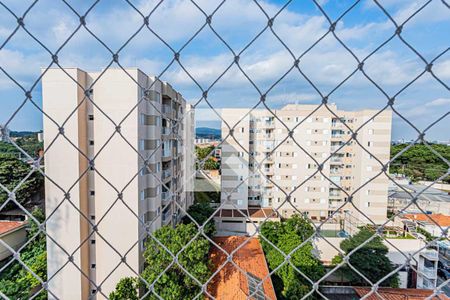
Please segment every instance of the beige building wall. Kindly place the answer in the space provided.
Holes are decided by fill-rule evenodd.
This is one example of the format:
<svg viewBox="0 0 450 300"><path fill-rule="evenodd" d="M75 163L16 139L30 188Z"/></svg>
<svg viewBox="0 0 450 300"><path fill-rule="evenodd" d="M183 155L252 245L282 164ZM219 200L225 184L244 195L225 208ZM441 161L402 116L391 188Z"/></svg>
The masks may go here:
<svg viewBox="0 0 450 300"><path fill-rule="evenodd" d="M192 132L193 113L184 121L183 116L186 112L186 101L171 86L145 74L137 69L109 69L105 72L88 73L75 69L66 69L85 89L95 82L93 88L88 93L93 101L84 101L84 91L60 69L51 69L43 76L43 99L45 111L61 122L74 110L74 114L64 126L66 136L81 150L83 155L61 137L49 147L59 130L50 120L44 119L45 146L49 148L46 158L46 174L65 189L69 189L80 176L82 180L72 187L71 200L76 208L83 212L84 217L66 201L59 205L65 195L50 180L46 180L46 204L47 214L56 209L47 226L47 231L68 251L75 251L74 262L84 271L85 277L71 264L56 272L67 260L67 254L48 238L48 272L50 277L57 272L56 277L49 282L49 287L59 299L86 299L95 294L94 298L103 299L103 295L96 293L96 285L100 286L103 294L108 295L120 279L127 276L135 276L142 271L144 264L143 254L147 233L145 227L152 231L180 220L182 212L193 202L185 172L194 170L193 160L186 160L185 156L192 151L194 136Z"/></svg>
<svg viewBox="0 0 450 300"><path fill-rule="evenodd" d="M81 274L89 275L88 265L89 257L81 254L85 252L86 242L79 251L80 246L87 235L85 230L86 220L83 216L88 215L86 205L88 200L86 188L87 184L87 177L81 167L87 165L86 152L86 101L83 101L84 95L83 89L86 83L86 73L78 69L66 69L67 75L61 69L48 69L42 79L43 108L46 114L43 121L45 156L45 172L48 177L45 181L46 199L46 215L48 219L46 226L46 233L52 238L47 238L48 278L53 278L48 282L48 287L55 297L63 299L85 299L89 281ZM71 288L64 288L69 282ZM74 79L82 86L75 85ZM69 262L69 257L73 262Z"/></svg>
<svg viewBox="0 0 450 300"><path fill-rule="evenodd" d="M379 163L354 142L346 143L351 137L351 132L344 124L354 131L367 121L366 125L358 131L358 141L385 164L389 159L391 124L391 111L385 111L370 121L377 111L367 110L355 112L339 111L335 105L329 105L330 109L340 117L338 119L324 107L317 109L317 105L287 105L279 110L274 110L275 116L266 110L257 109L250 112L242 109L222 109L222 118L232 127L237 123L234 133L237 140L242 142L249 149L248 154L242 152L231 137L226 137L229 131L223 121L222 128L222 139L224 139L222 150L222 189L226 191L232 189L241 183L240 176L249 177L248 189L233 194L232 198L235 203L242 203L242 207L251 206L274 207L285 218L296 212L305 212L314 220L322 220L343 204L346 198L345 194L327 179L328 178L350 194L365 182L376 176L381 169ZM358 218L364 218L357 209L364 211L375 223L382 223L386 218L388 179L382 174L352 196L355 207L348 204L341 210L348 210ZM322 172L316 172L321 164ZM248 168L242 166L247 162ZM295 141L289 138L291 134ZM291 197L286 200L287 194Z"/></svg>

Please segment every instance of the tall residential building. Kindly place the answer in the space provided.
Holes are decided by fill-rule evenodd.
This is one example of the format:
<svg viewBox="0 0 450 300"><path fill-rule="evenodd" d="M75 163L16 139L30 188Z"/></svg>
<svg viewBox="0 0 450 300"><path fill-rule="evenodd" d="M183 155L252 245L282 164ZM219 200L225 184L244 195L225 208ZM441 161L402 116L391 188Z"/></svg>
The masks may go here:
<svg viewBox="0 0 450 300"><path fill-rule="evenodd" d="M191 174L195 172L192 158L194 137L193 120L193 111L180 94L169 85L145 74L137 69L109 69L103 72L86 72L76 68L64 69L51 69L45 72L42 79L44 118L45 173L48 177L45 182L46 196L46 214L49 219L46 225L47 238L49 290L59 299L86 299L95 292L95 285L101 285L101 292L108 296L121 277L134 276L142 270L144 263L143 257L144 243L147 237L143 222L152 230L178 222L193 201L193 182ZM85 91L94 82L93 89ZM104 298L97 292L97 299ZM92 100L87 101L86 92Z"/></svg>
<svg viewBox="0 0 450 300"><path fill-rule="evenodd" d="M390 153L391 127L391 111L385 111L375 116L377 112L373 110L351 111L338 110L335 105L329 105L330 109L340 118L337 118L323 106L315 112L316 105L292 105L273 111L275 116L267 110L257 109L250 112L246 109L222 109L221 117L232 127L236 124L233 133L235 139L227 137L230 133L226 124L222 121L222 138L225 139L222 145L222 202L227 201L224 208L229 209L237 208L244 209L251 207L274 208L284 217L288 217L298 210L307 213L313 221L324 220L346 200L346 194L324 177L327 177L350 194L355 192L352 201L355 207L362 211L376 223L384 222L386 218L388 191L388 179L383 173L358 190L358 188L377 175L381 168L375 157L384 163L388 162ZM357 219L368 222L349 202L342 210L350 213ZM374 155L374 158L354 141L347 142L351 139L351 132L346 126L354 130L358 129L357 140ZM323 175L319 173L313 175L321 163L331 156L322 166ZM291 198L286 201L286 194L292 193ZM359 129L365 122L369 123ZM332 153L342 147L336 154ZM302 183L301 187L294 189Z"/></svg>

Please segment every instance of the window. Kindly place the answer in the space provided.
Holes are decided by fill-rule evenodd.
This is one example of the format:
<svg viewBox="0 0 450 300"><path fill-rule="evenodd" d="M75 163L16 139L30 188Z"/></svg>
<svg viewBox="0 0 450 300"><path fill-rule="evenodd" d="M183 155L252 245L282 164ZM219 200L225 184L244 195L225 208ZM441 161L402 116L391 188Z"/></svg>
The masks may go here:
<svg viewBox="0 0 450 300"><path fill-rule="evenodd" d="M368 147L371 147L372 146L372 142L370 140L368 143Z"/></svg>
<svg viewBox="0 0 450 300"><path fill-rule="evenodd" d="M95 244L95 240L91 240L91 244Z"/></svg>
<svg viewBox="0 0 450 300"><path fill-rule="evenodd" d="M266 299L262 282L262 280L256 276L248 272L247 273L247 277L249 293L251 296L253 293L253 298L256 300L264 300Z"/></svg>
<svg viewBox="0 0 450 300"><path fill-rule="evenodd" d="M92 140L90 140L89 143L89 145L93 146L94 145L94 141Z"/></svg>
<svg viewBox="0 0 450 300"><path fill-rule="evenodd" d="M91 114L89 114L88 118L91 122L92 121L94 120L94 116Z"/></svg>
<svg viewBox="0 0 450 300"><path fill-rule="evenodd" d="M91 264L91 268L94 269L96 268L96 264Z"/></svg>
<svg viewBox="0 0 450 300"><path fill-rule="evenodd" d="M90 195L93 196L95 196L95 191L90 191Z"/></svg>
<svg viewBox="0 0 450 300"><path fill-rule="evenodd" d="M90 216L91 220L95 220L95 215L92 215Z"/></svg>

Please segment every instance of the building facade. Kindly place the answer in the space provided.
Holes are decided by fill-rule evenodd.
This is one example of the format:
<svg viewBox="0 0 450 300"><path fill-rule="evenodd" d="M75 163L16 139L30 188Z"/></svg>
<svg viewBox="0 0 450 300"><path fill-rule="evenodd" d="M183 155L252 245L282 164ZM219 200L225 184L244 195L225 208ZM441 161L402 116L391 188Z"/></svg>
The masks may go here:
<svg viewBox="0 0 450 300"><path fill-rule="evenodd" d="M44 130L45 164L46 214L49 219L46 225L47 238L49 290L57 297L63 299L87 299L94 293L98 299L104 298L95 287L101 285L101 291L105 296L110 293L121 278L138 274L143 268L144 243L147 237L146 227L153 231L164 225L174 224L180 220L184 212L192 203L194 163L192 158L194 134L193 111L180 94L169 85L145 74L137 69L109 69L103 72L90 73L75 68L71 69L49 69L42 78L44 118ZM84 92L94 83L93 88Z"/></svg>
<svg viewBox="0 0 450 300"><path fill-rule="evenodd" d="M340 210L349 212L359 219L368 221L358 210L362 211L377 224L386 221L386 214L388 191L388 178L383 174L375 178L382 168L375 157L383 163L389 162L391 131L391 111L384 111L377 115L375 110L349 111L338 110L335 105L328 105L337 117L324 107L317 109L317 105L288 105L274 112L275 116L267 110L257 109L250 112L246 109L222 109L222 140L222 200L226 208L234 208L245 209L251 206L270 207L275 209L285 218L298 211L307 213L313 221L324 220L345 202L347 195L335 185L339 186L349 194L354 193L352 200L353 206L349 203ZM352 136L350 129L354 131L365 124L357 133L357 141L373 154L373 157L354 141L350 141ZM230 135L230 130L226 124L233 128L233 139ZM320 165L322 165L322 173L315 173ZM371 181L360 189L367 181ZM290 198L285 197L290 193Z"/></svg>

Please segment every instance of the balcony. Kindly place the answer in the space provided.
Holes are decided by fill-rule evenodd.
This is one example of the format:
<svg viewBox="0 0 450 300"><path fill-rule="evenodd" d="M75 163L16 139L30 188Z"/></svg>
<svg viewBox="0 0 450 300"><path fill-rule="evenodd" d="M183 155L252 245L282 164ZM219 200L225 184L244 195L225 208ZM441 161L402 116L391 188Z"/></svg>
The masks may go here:
<svg viewBox="0 0 450 300"><path fill-rule="evenodd" d="M334 192L336 191L331 192L330 190L329 195L331 197L339 197L341 195L340 192Z"/></svg>
<svg viewBox="0 0 450 300"><path fill-rule="evenodd" d="M161 131L163 135L169 135L171 132L171 128L169 127L162 127Z"/></svg>
<svg viewBox="0 0 450 300"><path fill-rule="evenodd" d="M342 163L342 158L340 157L333 157L329 160L333 163Z"/></svg>
<svg viewBox="0 0 450 300"><path fill-rule="evenodd" d="M424 279L423 281L423 285L422 287L426 289L431 289L431 290L435 288L436 288L436 282L433 280Z"/></svg>
<svg viewBox="0 0 450 300"><path fill-rule="evenodd" d="M438 254L439 253L435 250L429 249L421 252L420 253L422 256L431 261L437 261L439 259Z"/></svg>
<svg viewBox="0 0 450 300"><path fill-rule="evenodd" d="M423 274L426 277L430 279L436 279L437 277L437 269L433 268L424 267L424 266L418 269L419 273L419 274Z"/></svg>
<svg viewBox="0 0 450 300"><path fill-rule="evenodd" d="M334 169L330 169L330 174L339 174L341 169L337 168L332 168Z"/></svg>
<svg viewBox="0 0 450 300"><path fill-rule="evenodd" d="M270 128L274 128L275 126L275 122L273 121L264 121L262 124L263 127Z"/></svg>
<svg viewBox="0 0 450 300"><path fill-rule="evenodd" d="M274 161L274 159L272 155L266 155L265 158L265 162L269 163Z"/></svg>
<svg viewBox="0 0 450 300"><path fill-rule="evenodd" d="M162 104L161 109L163 114L171 115L170 114L172 113L172 109L170 105L166 104Z"/></svg>
<svg viewBox="0 0 450 300"><path fill-rule="evenodd" d="M272 182L267 180L267 182L266 180L263 184L264 187L273 187L274 185Z"/></svg>
<svg viewBox="0 0 450 300"><path fill-rule="evenodd" d="M168 191L164 191L166 192L162 192L161 195L161 200L164 202L169 201L171 197L171 193Z"/></svg>
<svg viewBox="0 0 450 300"><path fill-rule="evenodd" d="M163 170L162 173L162 179L164 180L168 178L172 175L172 173L170 169L166 169L168 170Z"/></svg>
<svg viewBox="0 0 450 300"><path fill-rule="evenodd" d="M162 217L162 221L164 224L168 224L171 220L172 218L171 209L169 209L165 212L163 212Z"/></svg>
<svg viewBox="0 0 450 300"><path fill-rule="evenodd" d="M263 149L266 150L271 150L275 147L275 143L265 143L263 144L262 145Z"/></svg>
<svg viewBox="0 0 450 300"><path fill-rule="evenodd" d="M162 151L161 156L164 161L170 160L172 156L172 155L171 151Z"/></svg>
<svg viewBox="0 0 450 300"><path fill-rule="evenodd" d="M262 169L265 173L269 174L273 174L274 173L274 169L272 168L266 168L268 167Z"/></svg>

